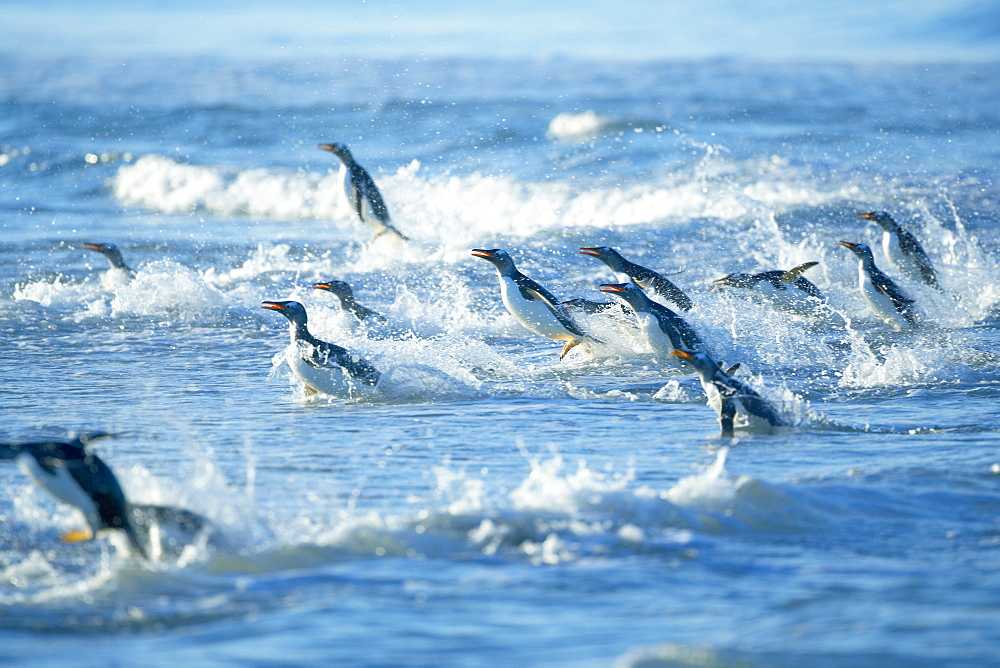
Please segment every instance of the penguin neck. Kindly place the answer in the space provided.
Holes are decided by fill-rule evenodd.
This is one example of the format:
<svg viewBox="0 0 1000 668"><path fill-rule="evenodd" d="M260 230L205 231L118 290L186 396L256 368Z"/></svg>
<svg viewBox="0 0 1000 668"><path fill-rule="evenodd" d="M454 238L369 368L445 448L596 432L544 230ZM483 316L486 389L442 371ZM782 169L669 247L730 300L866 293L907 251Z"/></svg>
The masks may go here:
<svg viewBox="0 0 1000 668"><path fill-rule="evenodd" d="M498 273L499 278L502 282L504 278L516 279L520 273L512 263L501 265L494 265Z"/></svg>
<svg viewBox="0 0 1000 668"><path fill-rule="evenodd" d="M312 342L314 338L309 331L307 325L307 321L289 320L290 332L290 338L292 343L301 340L308 342Z"/></svg>
<svg viewBox="0 0 1000 668"><path fill-rule="evenodd" d="M601 258L612 271L620 276L627 276L629 272L625 259L616 254L607 254Z"/></svg>
<svg viewBox="0 0 1000 668"><path fill-rule="evenodd" d="M337 295L340 301L342 309L347 310L354 312L356 311L357 307L353 294L349 293L344 294L339 294Z"/></svg>

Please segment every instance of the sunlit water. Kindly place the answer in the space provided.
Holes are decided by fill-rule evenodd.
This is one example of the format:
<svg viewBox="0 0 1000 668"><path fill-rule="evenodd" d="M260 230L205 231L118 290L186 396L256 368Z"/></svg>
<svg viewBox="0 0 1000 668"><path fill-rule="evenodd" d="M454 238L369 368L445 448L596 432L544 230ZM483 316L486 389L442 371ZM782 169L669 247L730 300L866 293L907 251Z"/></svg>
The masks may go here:
<svg viewBox="0 0 1000 668"><path fill-rule="evenodd" d="M41 659L112 664L206 663L607 664L988 663L1000 649L999 260L997 62L910 63L744 59L689 60L479 57L355 58L308 53L265 59L244 46L227 55L170 52L123 58L116 49L68 54L55 39L33 51L4 51L0 161L0 435L11 442L97 429L118 435L94 444L134 501L187 507L213 520L227 544L150 564L124 558L105 541L63 545L57 537L81 521L8 465L0 471L0 660L20 665ZM656 359L642 337L598 317L587 321L604 343L559 358L561 343L532 336L502 309L495 270L469 249L505 247L523 270L561 297L599 298L612 275L579 247L613 245L633 260L670 275L697 303L686 317L716 353L778 408L789 426L777 434L723 438L695 376L675 363ZM856 260L838 241L866 241L882 266L879 229L856 215L886 208L923 240L946 290L901 282L926 315L922 329L897 334L875 319L858 292ZM303 302L314 334L358 352L384 372L378 395L354 401L306 395L283 361L287 322L259 304L277 298ZM805 261L838 316L829 321L794 318L740 292L708 289L729 272L790 268ZM325 141L343 141L374 175L408 244L377 238L349 216ZM351 282L360 301L387 316L388 328L361 327L311 282L337 278ZM83 242L117 242L137 276L125 281ZM979 25L975 6L952 30Z"/></svg>

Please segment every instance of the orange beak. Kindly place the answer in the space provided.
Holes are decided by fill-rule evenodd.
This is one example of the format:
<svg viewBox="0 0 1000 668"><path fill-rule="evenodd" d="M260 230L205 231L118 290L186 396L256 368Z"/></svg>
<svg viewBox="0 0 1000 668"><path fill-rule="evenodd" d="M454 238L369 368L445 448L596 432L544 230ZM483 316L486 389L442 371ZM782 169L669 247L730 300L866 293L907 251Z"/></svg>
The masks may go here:
<svg viewBox="0 0 1000 668"><path fill-rule="evenodd" d="M673 349L671 352L672 355L676 357L688 360L690 360L694 357L691 354L685 351L677 349Z"/></svg>

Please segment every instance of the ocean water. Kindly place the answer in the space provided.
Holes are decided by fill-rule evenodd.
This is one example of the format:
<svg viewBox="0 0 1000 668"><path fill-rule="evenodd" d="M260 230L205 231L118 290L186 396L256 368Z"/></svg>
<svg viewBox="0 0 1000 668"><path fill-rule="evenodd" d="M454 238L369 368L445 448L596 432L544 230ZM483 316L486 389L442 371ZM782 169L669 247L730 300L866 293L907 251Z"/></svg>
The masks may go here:
<svg viewBox="0 0 1000 668"><path fill-rule="evenodd" d="M7 38L0 53L0 441L19 442L99 430L116 436L93 443L133 501L185 507L211 519L224 542L148 563L125 557L107 541L60 543L81 519L9 465L0 467L0 662L12 665L300 665L320 663L430 665L988 665L1000 649L1000 117L1000 10L996 3L841 3L824 10L762 0L745 3L510 4L504 11L455 3L348 3L91 6L57 2L0 4ZM637 333L597 317L585 319L604 342L559 359L561 343L531 335L504 310L494 269L469 250L505 247L522 270L561 297L605 298L596 288L614 277L579 248L602 244L671 277L697 304L686 317L720 358L780 410L788 428L726 439L691 370L658 358ZM919 330L896 333L875 318L858 291L856 259L837 241L868 242L885 271L878 228L856 214L887 209L920 239L939 271L943 292L899 279L925 315ZM313 333L370 359L385 374L377 396L357 400L306 395L284 362L288 324L259 304L282 298L305 303ZM836 318L792 317L749 295L709 287L728 272L786 269L807 261ZM317 143L345 142L378 183L406 243L379 237L353 219L339 193L336 163ZM391 331L360 326L311 282L348 280L361 302L385 314ZM114 242L137 273L131 282L113 274L86 242Z"/></svg>

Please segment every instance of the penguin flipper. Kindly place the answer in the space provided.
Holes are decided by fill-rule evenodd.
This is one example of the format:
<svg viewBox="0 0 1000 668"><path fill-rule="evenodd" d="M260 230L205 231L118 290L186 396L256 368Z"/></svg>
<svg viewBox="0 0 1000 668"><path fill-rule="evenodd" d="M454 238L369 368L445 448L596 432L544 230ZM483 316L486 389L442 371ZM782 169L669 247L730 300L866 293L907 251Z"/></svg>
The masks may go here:
<svg viewBox="0 0 1000 668"><path fill-rule="evenodd" d="M819 263L815 261L811 261L799 265L783 273L779 278L782 282L793 282L805 271Z"/></svg>

